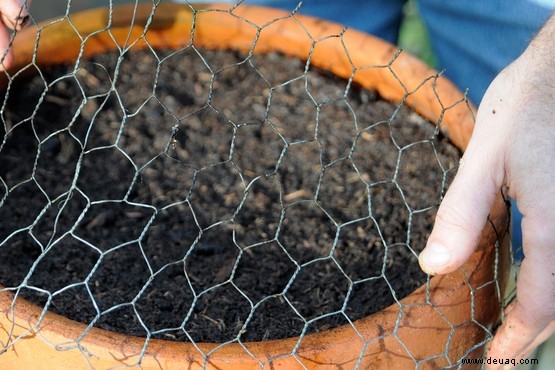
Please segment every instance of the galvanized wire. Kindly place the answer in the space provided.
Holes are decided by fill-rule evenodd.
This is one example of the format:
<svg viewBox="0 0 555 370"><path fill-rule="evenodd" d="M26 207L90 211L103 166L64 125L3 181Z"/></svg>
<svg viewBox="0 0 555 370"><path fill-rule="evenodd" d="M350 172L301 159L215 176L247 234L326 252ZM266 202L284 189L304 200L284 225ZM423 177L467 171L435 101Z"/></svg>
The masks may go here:
<svg viewBox="0 0 555 370"><path fill-rule="evenodd" d="M407 108L402 103L370 122L358 109L366 102L354 103L350 95L354 88L351 80L338 83L330 97L313 86L312 48L299 65L299 74L283 81L275 81L271 68L254 54L257 39L242 60L223 67L214 67L205 56L205 51L192 44L183 49L170 52L151 49L156 65L151 66L152 94L143 101L130 104L121 97L124 89L120 72L133 45L120 49L114 67L88 62L81 54L66 74L53 81L44 81L43 92L27 117L14 118L10 113L9 98L24 71L7 74L9 81L0 112L3 125L0 147L0 161L7 161L6 149L15 132L25 126L31 127L36 153L30 176L15 182L4 175L11 170L0 165L0 211L7 217L18 212L18 190L26 186L35 189L44 201L26 221L11 231L0 235L0 249L10 249L23 237L39 249L37 257L17 285L6 285L1 291L12 291L17 299L26 291L42 295L45 301L36 329L47 313L53 310L52 302L59 295L76 290L84 290L95 314L85 330L65 348L78 348L87 360L88 350L81 341L103 318L124 308L132 311L146 338L141 357L148 349L149 340L180 331L194 344L195 340L186 328L201 301L207 296L217 300L222 289L231 289L244 298L250 312L226 343L241 343L258 309L271 300L279 299L291 310L302 325L298 340L290 355L296 357L305 337L314 323L332 316L341 316L364 343L359 359L360 364L367 344L378 341L380 337L368 339L360 333L347 309L355 290L374 280L385 283L399 309L399 316L392 335L396 336L402 320L403 303L388 275L388 265L397 247L405 249L416 258L423 245L416 245L413 236L413 223L437 208L458 165L442 160L440 129L432 129L427 137L414 138L400 137L394 133L398 115ZM142 268L149 277L141 290L129 300L107 308L102 306L94 292L95 276L106 262L120 250L137 246L142 256ZM148 298L149 287L175 265L184 269L187 289L191 292L191 301L178 326L152 329L141 317L140 301ZM342 302L336 302L337 309L314 317L307 316L300 311L290 293L298 277L309 268L320 265L337 270L345 280L347 288ZM294 272L282 290L254 300L236 277L240 263L255 251L270 246L286 256ZM178 100L169 100L159 94L159 85L166 61L180 57L184 51L195 56L205 68L203 76L196 76L209 88L202 108L191 111L183 110ZM50 252L69 240L96 256L96 262L84 278L53 291L29 283ZM359 277L349 273L336 253L347 230L362 224L370 225L383 248L380 273ZM187 263L200 248L220 247L203 244L208 234L227 232L233 237L227 241L236 248L236 258L226 278L209 286L200 286L188 272ZM154 261L147 253L145 245L157 226L161 215L174 211L190 214L193 232L183 253L172 261ZM288 219L296 211L304 218L317 214L330 225L330 234L319 257L307 261L299 260L284 240ZM94 209L129 207L123 214L131 224L137 213L149 214L146 224L136 225L137 236L128 240L91 241L80 232L85 221L90 222ZM187 126L202 114L218 116L229 135L224 148L203 158L188 158L182 135ZM249 111L237 111L234 106L222 106L216 86L221 76L240 69L257 76L265 90ZM148 171L156 171L156 162L167 160L183 171L182 176L187 178L181 198L168 194L168 199L134 199L134 189L142 184ZM276 224L261 239L247 243L240 219L244 213L256 210L256 187L265 181L276 185L278 200L274 203ZM46 102L56 100L49 92L65 81L77 84L82 95L70 122L56 122L55 129L43 138L36 128L49 122L39 122L38 112ZM43 153L51 140L58 137L70 142L75 167L70 178L59 180L65 186L53 192L42 183L40 171ZM199 186L209 186L202 177L219 170L237 175L233 190L242 189L228 205L215 203L213 207L222 207L221 217L210 220L197 205ZM92 194L101 185L83 184L83 173L104 167L102 153L116 153L133 173L130 183L121 186L121 195L107 190L101 199ZM143 117L153 106L164 110L166 125L157 129L162 141L144 149L151 152L149 158L138 160L126 134L132 120ZM243 135L254 127L278 143L282 150L275 154L275 165L259 173L248 168L249 161L258 161L241 152ZM408 218L406 234L389 240L382 228L388 216L376 213L373 193L381 189L393 192L404 204ZM328 178L341 166L346 167L353 177L344 181L360 187L358 208L340 215L328 206L335 196L326 189ZM376 163L360 162L368 154L364 151L384 127L395 150L392 155L395 165L390 178L375 178L367 170ZM273 112L286 102L283 97L293 90L302 92L315 114L311 122L298 122L305 132L290 130ZM438 196L425 203L414 201L410 188L402 176L408 165L430 169L441 174L437 184ZM344 152L330 154L324 124L325 108L339 105L351 119L343 125L352 134ZM312 156L304 158L313 165L314 189L289 188L282 172L286 161L302 158L294 151L304 151ZM450 343L457 330L428 298L427 302L452 329L444 352L435 356L447 358L451 368L462 367L461 359L491 339L493 330L473 319L469 322L482 327L487 337L466 350L462 358L451 361L448 356ZM108 109L116 110L109 141L99 146L91 145L95 124ZM37 30L37 44L43 29L59 22L71 23L74 1L68 0L66 9L59 9L60 17L45 25L38 25L32 17L31 27ZM417 146L426 146L436 156L436 163L421 164L411 153ZM84 205L76 220L67 220L63 216L74 199L80 199ZM50 212L55 216L48 235L37 235L36 230ZM81 117L86 117L91 125L84 137L78 137L73 128ZM416 359L400 337L396 337L417 368L425 367L428 359ZM97 79L102 76L98 90L93 92L81 82L83 77ZM497 302L503 299L497 276L485 285L495 285ZM23 336L15 336L1 345L0 353L21 340ZM303 8L301 2L287 16L302 24L295 16ZM24 69L42 73L40 66L34 61ZM424 121L413 112L411 118L420 125ZM394 59L384 67L393 74ZM468 285L471 295L483 288ZM118 225L115 221L108 231L116 234ZM228 9L230 13L244 3L240 1ZM159 2L153 2L152 14L154 18ZM18 158L10 158L10 166L18 162ZM148 36L149 22L143 33ZM109 25L98 32L110 31ZM113 11L112 0L106 4ZM329 37L343 38L343 33ZM304 366L302 357L296 359ZM84 45L90 36L83 37Z"/></svg>

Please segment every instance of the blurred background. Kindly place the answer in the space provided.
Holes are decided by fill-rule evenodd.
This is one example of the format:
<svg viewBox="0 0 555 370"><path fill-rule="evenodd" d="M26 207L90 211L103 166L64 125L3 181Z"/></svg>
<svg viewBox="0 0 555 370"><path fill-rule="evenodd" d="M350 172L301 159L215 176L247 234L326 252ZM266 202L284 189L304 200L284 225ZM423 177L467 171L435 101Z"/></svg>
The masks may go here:
<svg viewBox="0 0 555 370"><path fill-rule="evenodd" d="M135 2L132 0L76 0L72 1L64 0L51 0L47 1L39 0L35 0L32 4L31 13L35 21L38 22L51 18L63 16L68 9L68 3L70 13L87 9L99 7L108 6L111 2L115 5Z"/></svg>
<svg viewBox="0 0 555 370"><path fill-rule="evenodd" d="M419 16L412 0L405 7L405 19L401 27L399 39L399 43L400 47L418 56L432 67L436 66L435 58L430 46L426 29ZM36 23L52 18L57 18L64 15L69 9L69 13L97 7L109 6L110 0L74 0L70 2L67 0L53 0L45 1L35 0L32 5L31 13ZM134 3L134 0L112 0L113 5L129 3ZM186 2L177 0L173 2ZM244 3L248 4L248 0Z"/></svg>

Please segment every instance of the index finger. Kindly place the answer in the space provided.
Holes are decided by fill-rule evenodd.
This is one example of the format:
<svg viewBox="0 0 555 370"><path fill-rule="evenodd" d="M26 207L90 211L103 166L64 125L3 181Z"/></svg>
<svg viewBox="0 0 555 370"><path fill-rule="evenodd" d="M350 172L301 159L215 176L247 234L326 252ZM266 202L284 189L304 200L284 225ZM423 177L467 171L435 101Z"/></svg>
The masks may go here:
<svg viewBox="0 0 555 370"><path fill-rule="evenodd" d="M517 300L507 316L505 321L496 334L487 357L514 359L520 359L526 357L538 345L547 339L555 331L555 255L552 250L555 243L555 231L548 227L551 223L546 222L549 216L531 218L524 216L523 221L523 234L525 250L525 258L522 263L517 284Z"/></svg>

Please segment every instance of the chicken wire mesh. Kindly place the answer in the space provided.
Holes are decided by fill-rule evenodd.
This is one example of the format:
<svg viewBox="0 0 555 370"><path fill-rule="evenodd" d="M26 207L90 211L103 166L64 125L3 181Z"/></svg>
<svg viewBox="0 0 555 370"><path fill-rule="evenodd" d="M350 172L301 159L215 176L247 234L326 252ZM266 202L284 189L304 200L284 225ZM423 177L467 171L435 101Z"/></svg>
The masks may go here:
<svg viewBox="0 0 555 370"><path fill-rule="evenodd" d="M83 34L72 7L74 2L68 1L64 16L38 25L31 15L32 59L5 74L0 151L0 219L1 291L9 302L2 307L2 357L22 346L31 332L60 353L77 351L86 365L96 369L95 348L87 341L97 327L138 336L141 349L119 366L142 366L157 339L191 342L201 367L210 367L216 352L236 344L262 368L281 358L292 358L299 367L315 367L302 350L311 336L339 326L351 333L355 353L347 368L367 368L372 346L387 339L395 342L402 358L415 367L462 367L462 360L479 352L492 337L492 319L474 314L488 304L501 316L504 285L501 242L508 231L489 222L497 241L487 267L490 278L477 284L471 271L461 270L469 317L450 316L436 300L432 280L420 272L416 257L425 244L437 208L458 165L458 152L447 140L442 129L444 115L455 109L471 110L465 97L449 105L433 90L441 111L434 127L404 105L426 85L434 89L440 75L432 73L409 90L397 73L398 51L383 65L357 66L350 60L345 28L316 38L302 16L302 5L262 23L243 14L244 2L220 6L183 4L193 22L179 32L178 46L155 41L163 6L156 1L139 8L138 2L122 10L107 2L106 23L92 32ZM220 51L213 45L196 45L205 14L221 14L254 31L244 51ZM280 33L281 22L290 22L309 42L302 60L287 58L261 43L266 31ZM59 26L81 40L76 55L62 66L43 66L42 45L57 41L48 30ZM404 89L399 103L389 104L359 85L355 76L364 70L383 70ZM315 50L331 40L342 46L352 71L342 79L318 69L313 63ZM40 331L51 312L62 314L84 324L65 342L56 342ZM30 328L19 332L13 319L23 298L40 307ZM293 337L288 348L261 357L248 343ZM368 332L358 320L380 309L393 313L393 327L376 325ZM432 314L438 326L404 329L410 315ZM410 343L411 336L426 342L441 337L440 351L424 354ZM122 43L114 31L119 14L138 30L138 37L129 30ZM92 56L86 51L102 33L114 51ZM423 284L420 296L411 302L402 299ZM214 38L234 38L220 30ZM474 336L463 346L456 338ZM205 348L201 343L220 343ZM17 46L18 31L12 37Z"/></svg>

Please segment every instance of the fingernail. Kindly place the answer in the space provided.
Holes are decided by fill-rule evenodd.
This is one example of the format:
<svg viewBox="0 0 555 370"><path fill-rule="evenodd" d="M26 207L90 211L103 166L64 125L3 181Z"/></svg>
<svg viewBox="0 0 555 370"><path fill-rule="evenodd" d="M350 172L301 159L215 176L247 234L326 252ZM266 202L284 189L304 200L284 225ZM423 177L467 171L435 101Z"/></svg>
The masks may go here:
<svg viewBox="0 0 555 370"><path fill-rule="evenodd" d="M434 242L429 245L423 250L421 254L420 259L426 270L431 270L433 271L439 268L443 268L445 266L449 263L451 259L451 255L448 249L442 245Z"/></svg>

